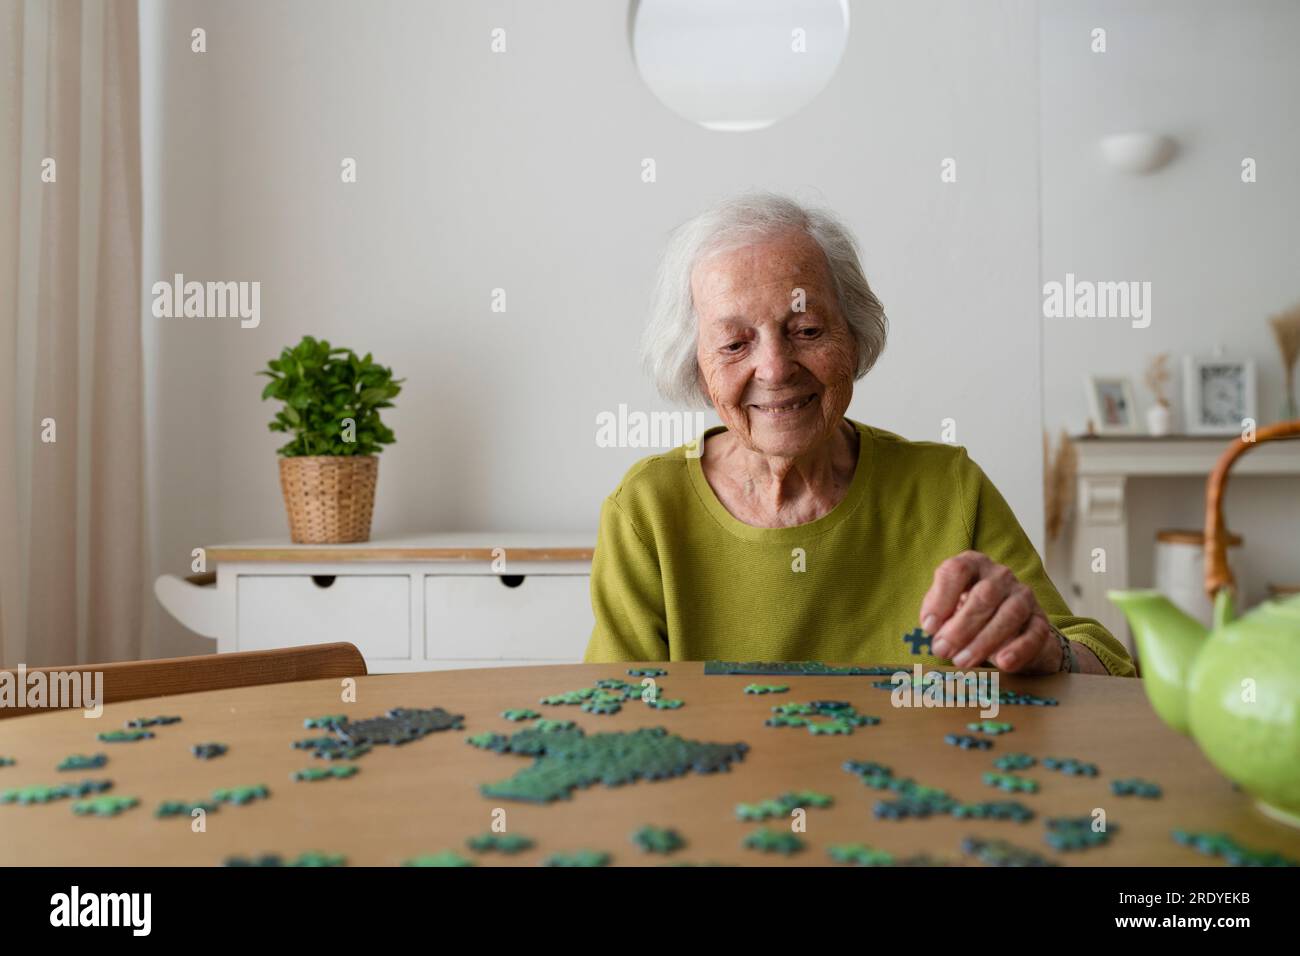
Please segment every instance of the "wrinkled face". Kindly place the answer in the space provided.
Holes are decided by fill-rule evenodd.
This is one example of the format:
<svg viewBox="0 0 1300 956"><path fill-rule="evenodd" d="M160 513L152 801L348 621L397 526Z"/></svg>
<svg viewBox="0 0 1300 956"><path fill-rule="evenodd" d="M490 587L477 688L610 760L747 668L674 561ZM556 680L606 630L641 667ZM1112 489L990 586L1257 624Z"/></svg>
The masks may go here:
<svg viewBox="0 0 1300 956"><path fill-rule="evenodd" d="M805 453L832 435L849 405L857 359L857 344L840 311L826 257L812 237L795 230L712 256L697 264L690 283L698 321L697 356L707 391L725 426L750 449L769 456L794 457Z"/></svg>

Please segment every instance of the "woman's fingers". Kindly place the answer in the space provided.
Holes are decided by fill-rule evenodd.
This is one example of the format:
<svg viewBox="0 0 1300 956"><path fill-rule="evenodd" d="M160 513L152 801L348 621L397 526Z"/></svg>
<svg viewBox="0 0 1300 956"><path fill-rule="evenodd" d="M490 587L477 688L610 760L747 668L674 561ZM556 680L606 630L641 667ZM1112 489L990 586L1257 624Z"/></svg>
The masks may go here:
<svg viewBox="0 0 1300 956"><path fill-rule="evenodd" d="M1050 625L1041 612L1032 615L1021 634L996 652L993 657L993 662L1001 671L1012 672L1039 671L1049 671L1053 669L1038 666L1045 651L1052 646Z"/></svg>
<svg viewBox="0 0 1300 956"><path fill-rule="evenodd" d="M958 657L993 619L1017 583L1010 570L985 558L987 564L980 566L980 579L966 592L966 599L955 612L935 631L931 651L937 656L948 657L956 661Z"/></svg>
<svg viewBox="0 0 1300 956"><path fill-rule="evenodd" d="M1017 640L1038 608L1030 588L1017 582L1002 599L995 612L983 627L962 650L953 656L953 662L958 668L977 665L993 657L1001 647Z"/></svg>
<svg viewBox="0 0 1300 956"><path fill-rule="evenodd" d="M920 616L921 627L929 635L934 636L939 629L956 611L960 600L972 583L979 580L984 564L992 565L992 561L980 552L967 551L945 560L936 568L931 586L922 602Z"/></svg>

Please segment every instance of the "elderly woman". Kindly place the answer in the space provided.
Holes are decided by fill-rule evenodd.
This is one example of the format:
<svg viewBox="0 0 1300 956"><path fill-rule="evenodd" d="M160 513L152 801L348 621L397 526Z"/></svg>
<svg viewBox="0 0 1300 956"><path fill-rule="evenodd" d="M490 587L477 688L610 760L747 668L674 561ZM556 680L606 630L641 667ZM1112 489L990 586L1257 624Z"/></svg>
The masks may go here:
<svg viewBox="0 0 1300 956"><path fill-rule="evenodd" d="M845 418L855 382L870 370L885 346L886 318L861 269L854 240L837 218L778 196L758 194L727 201L677 229L663 257L642 353L660 392L670 401L711 404L724 424L706 431L699 444L646 458L634 465L603 504L591 582L595 623L586 661L717 659L992 665L1003 671L1036 674L1066 671L1132 676L1135 669L1123 646L1094 620L1072 616L1006 501L963 447L912 440ZM918 625L931 637L927 655L915 656L904 636Z"/></svg>

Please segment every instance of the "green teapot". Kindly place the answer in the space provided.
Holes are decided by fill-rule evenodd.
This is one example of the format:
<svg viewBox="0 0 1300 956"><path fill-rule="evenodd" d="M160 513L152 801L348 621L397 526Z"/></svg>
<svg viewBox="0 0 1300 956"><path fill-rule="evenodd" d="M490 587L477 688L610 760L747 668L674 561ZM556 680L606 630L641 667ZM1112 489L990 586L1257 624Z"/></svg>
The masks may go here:
<svg viewBox="0 0 1300 956"><path fill-rule="evenodd" d="M1300 595L1265 603L1237 620L1235 613L1235 587L1226 559L1226 542L1221 503L1228 472L1234 460L1259 441L1300 434L1300 420L1259 429L1254 443L1238 439L1221 457L1207 484L1206 590L1215 603L1212 631L1154 590L1111 591L1108 596L1127 616L1137 645L1146 694L1159 717L1172 728L1191 736L1216 768L1253 796L1262 813L1292 826L1300 827Z"/></svg>

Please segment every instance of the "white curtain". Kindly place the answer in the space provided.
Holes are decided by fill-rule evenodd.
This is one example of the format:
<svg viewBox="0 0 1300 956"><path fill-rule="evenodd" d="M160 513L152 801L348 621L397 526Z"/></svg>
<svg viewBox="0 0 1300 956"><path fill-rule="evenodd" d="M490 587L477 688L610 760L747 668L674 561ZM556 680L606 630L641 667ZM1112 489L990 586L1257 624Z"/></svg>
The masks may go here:
<svg viewBox="0 0 1300 956"><path fill-rule="evenodd" d="M0 342L0 665L42 665L132 659L142 655L146 588L141 261L139 30L137 0L0 0Z"/></svg>

